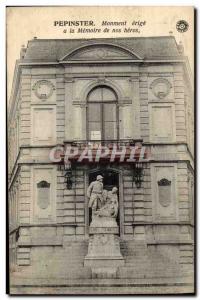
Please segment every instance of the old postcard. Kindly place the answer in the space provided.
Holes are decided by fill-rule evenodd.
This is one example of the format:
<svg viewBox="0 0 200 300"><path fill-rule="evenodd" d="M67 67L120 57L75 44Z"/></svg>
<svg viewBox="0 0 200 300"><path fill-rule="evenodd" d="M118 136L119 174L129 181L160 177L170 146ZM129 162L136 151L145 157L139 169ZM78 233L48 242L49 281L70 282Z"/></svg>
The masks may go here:
<svg viewBox="0 0 200 300"><path fill-rule="evenodd" d="M130 7L89 6L36 7L7 7L7 51L8 171L9 265L7 269L9 276L9 293L13 295L63 295L76 295L193 294L195 290L194 257L195 238L194 207L194 13L193 7Z"/></svg>

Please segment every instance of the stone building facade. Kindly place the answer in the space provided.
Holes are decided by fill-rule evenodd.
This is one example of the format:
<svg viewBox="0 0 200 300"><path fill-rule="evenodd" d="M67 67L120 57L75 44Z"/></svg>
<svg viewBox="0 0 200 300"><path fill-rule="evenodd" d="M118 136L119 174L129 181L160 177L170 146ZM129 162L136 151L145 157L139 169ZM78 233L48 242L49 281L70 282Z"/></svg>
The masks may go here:
<svg viewBox="0 0 200 300"><path fill-rule="evenodd" d="M188 61L182 46L177 44L173 36L166 37L77 40L56 40L34 39L29 41L26 48L22 47L20 58L16 63L8 119L8 187L10 267L11 293L132 293L193 292L194 245L194 106L192 81ZM104 185L108 190L117 185L119 192L119 212L117 220L119 228L120 249L125 261L125 266L119 267L116 279L99 278L91 280L91 270L83 264L88 247L90 216L86 194L88 185L99 174L104 175ZM72 160L70 171L66 172L62 163L50 160L50 151L57 145L63 147L74 145L79 149L83 145L90 146L94 143L117 143L121 145L136 145L140 150L144 148L149 154L148 159L141 160L139 164L135 163L105 160L101 162L79 163L77 159Z"/></svg>

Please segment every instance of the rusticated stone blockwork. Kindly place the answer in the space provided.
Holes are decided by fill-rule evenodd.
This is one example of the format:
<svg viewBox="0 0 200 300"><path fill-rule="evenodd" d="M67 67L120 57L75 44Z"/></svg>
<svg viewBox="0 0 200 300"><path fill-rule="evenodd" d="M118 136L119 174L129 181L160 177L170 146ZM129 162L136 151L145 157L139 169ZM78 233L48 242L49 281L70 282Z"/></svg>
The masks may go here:
<svg viewBox="0 0 200 300"><path fill-rule="evenodd" d="M28 41L23 57L17 61L8 118L9 201L10 294L110 294L115 294L192 293L194 288L194 152L193 111L194 107L192 82L189 75L187 59L180 50L173 36L166 37L104 39L92 40L54 40L36 39ZM110 225L102 230L99 225L92 229L91 222L96 210L100 221L102 210L104 214L110 213L108 219L113 217L111 191L117 187L116 201L118 208L114 228ZM103 176L102 190L95 190L88 196L88 188L92 182L96 182L98 175ZM98 160L98 151L104 147L104 153ZM63 164L64 150L68 151L67 158ZM60 150L61 155L56 155L55 148ZM113 150L118 152L112 161ZM89 196L93 202L89 206Z"/></svg>

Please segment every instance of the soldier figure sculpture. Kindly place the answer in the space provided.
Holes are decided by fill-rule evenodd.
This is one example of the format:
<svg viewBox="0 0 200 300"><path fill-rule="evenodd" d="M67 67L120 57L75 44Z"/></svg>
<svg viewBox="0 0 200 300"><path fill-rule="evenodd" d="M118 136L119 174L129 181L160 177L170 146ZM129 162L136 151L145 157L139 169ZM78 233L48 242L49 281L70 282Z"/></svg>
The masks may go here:
<svg viewBox="0 0 200 300"><path fill-rule="evenodd" d="M96 181L91 182L91 183L88 188L87 193L88 198L90 199L89 202L89 207L93 208L92 209L92 216L94 216L94 214L97 210L101 208L103 204L103 177L100 175L98 175L96 179Z"/></svg>

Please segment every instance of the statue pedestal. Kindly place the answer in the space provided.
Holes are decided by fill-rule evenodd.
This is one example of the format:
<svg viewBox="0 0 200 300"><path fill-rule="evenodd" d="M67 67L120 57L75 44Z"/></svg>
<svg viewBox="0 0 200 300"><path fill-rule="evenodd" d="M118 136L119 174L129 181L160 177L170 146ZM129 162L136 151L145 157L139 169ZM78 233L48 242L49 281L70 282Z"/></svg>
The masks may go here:
<svg viewBox="0 0 200 300"><path fill-rule="evenodd" d="M115 218L109 217L103 217L95 216L90 226L89 232L90 234L88 250L88 254L86 256L84 260L84 266L91 267L92 271L92 278L115 278L118 267L124 265L124 260L121 254L120 250L119 237L117 236L119 229L117 224Z"/></svg>

